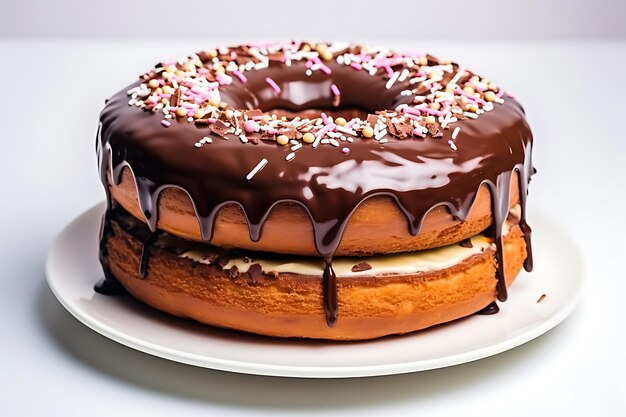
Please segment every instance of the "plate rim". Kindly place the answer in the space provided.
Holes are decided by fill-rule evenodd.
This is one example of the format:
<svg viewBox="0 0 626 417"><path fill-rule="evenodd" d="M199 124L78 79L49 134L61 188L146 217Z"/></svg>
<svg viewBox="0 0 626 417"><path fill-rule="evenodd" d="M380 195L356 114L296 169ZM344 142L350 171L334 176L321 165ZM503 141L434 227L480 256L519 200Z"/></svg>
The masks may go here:
<svg viewBox="0 0 626 417"><path fill-rule="evenodd" d="M164 359L189 365L216 370L263 376L307 378L353 378L392 375L418 372L458 365L486 358L517 347L546 333L566 319L573 311L581 299L586 284L584 260L579 258L581 269L578 288L567 303L548 318L525 332L491 345L451 355L434 358L386 364L343 366L312 366L264 364L255 362L218 358L187 352L146 341L112 327L90 316L65 298L57 285L57 281L52 279L54 266L58 262L57 255L61 243L78 220L104 208L103 201L77 215L57 234L48 250L45 263L45 272L47 284L63 307L75 318L89 328L106 337L129 348Z"/></svg>

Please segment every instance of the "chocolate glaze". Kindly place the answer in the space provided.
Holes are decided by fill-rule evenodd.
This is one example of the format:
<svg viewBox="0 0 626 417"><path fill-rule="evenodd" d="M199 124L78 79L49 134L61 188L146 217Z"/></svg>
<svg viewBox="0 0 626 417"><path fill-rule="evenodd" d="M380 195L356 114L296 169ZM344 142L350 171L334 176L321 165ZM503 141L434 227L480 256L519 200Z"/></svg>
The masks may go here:
<svg viewBox="0 0 626 417"><path fill-rule="evenodd" d="M143 240L140 260L139 267L139 278L144 279L147 274L148 264L148 260L150 253L151 247L161 233L160 229L150 233L148 237Z"/></svg>
<svg viewBox="0 0 626 417"><path fill-rule="evenodd" d="M500 311L499 307L495 301L494 301L481 310L480 310L474 314L481 315L491 315L496 314Z"/></svg>
<svg viewBox="0 0 626 417"><path fill-rule="evenodd" d="M314 241L318 252L326 261L322 285L327 323L332 326L338 317L336 278L332 269L332 258L351 215L362 202L374 196L387 196L394 200L406 217L409 231L414 235L419 233L425 215L435 207L445 206L456 219L467 219L480 185L485 184L490 188L494 220L491 231L496 244L498 301L507 299L502 250L502 225L508 214L509 190L512 171L518 171L522 213L520 224L525 235L528 255L524 265L528 271L532 268L530 233L525 212L527 185L533 172L531 158L532 136L521 106L511 97L474 120L461 120L454 124L462 129L454 141L457 149L453 151L448 144L453 130L443 130L442 138L408 139L400 140L388 134L386 145L373 140L359 140L350 145L349 158L332 146L304 147L291 162L284 161L289 149L270 142L242 144L233 134L225 140L211 133L209 128L175 119L168 129L161 125L162 116L127 104L126 88L110 99L102 112L97 144L102 182L108 189L109 174L115 184L119 183L123 169L130 169L135 180L141 210L151 231L157 231L159 194L166 187L176 187L185 191L193 202L203 239L211 242L215 216L224 205L235 204L241 208L248 222L251 241L258 241L262 234L264 221L276 204L290 203L302 206L308 214L314 231ZM270 110L279 109L293 112L333 107L329 87L334 82L341 91L341 108L373 111L392 108L410 99L399 94L407 86L407 82L398 83L386 90L383 75L371 75L331 62L331 76L316 72L308 77L304 76L304 64L296 61L290 68L273 61L268 68L248 72L245 85L236 80L230 85L221 87L222 99L234 108ZM269 163L251 180L246 180L245 176L264 157ZM196 149L193 144L204 135L214 137L209 149ZM270 76L282 89L278 96L264 80Z"/></svg>

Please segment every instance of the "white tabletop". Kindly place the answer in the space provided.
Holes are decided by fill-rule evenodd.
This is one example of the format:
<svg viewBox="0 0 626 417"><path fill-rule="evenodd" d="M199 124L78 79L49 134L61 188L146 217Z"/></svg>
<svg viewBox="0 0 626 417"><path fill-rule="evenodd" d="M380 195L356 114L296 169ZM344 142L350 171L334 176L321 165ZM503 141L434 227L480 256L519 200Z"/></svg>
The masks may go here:
<svg viewBox="0 0 626 417"><path fill-rule="evenodd" d="M70 220L104 198L98 177L94 147L97 119L103 101L161 58L182 56L203 45L190 43L32 41L27 43L0 41L0 190L2 194L0 222L0 274L4 297L0 305L0 331L4 334L0 359L0 416L231 415L353 414L367 415L419 413L430 417L456 415L615 415L626 406L626 338L624 330L626 227L622 212L626 206L626 189L623 182L626 160L626 85L623 74L626 63L626 43L429 43L429 50L440 56L448 56L497 81L524 103L536 139L535 164L539 171L530 187L529 206L547 215L567 230L583 254L587 284L583 300L570 318L544 336L511 351L473 363L416 374L349 380L299 380L241 375L190 367L139 353L102 337L75 320L56 300L44 281L44 258L53 238ZM536 263L551 254L536 253Z"/></svg>

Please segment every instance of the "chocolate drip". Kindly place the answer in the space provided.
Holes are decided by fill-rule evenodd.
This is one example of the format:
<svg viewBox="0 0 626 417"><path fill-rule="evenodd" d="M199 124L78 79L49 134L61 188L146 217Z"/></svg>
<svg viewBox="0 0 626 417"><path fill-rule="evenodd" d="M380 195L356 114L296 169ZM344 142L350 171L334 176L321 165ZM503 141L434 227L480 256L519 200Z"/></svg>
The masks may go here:
<svg viewBox="0 0 626 417"><path fill-rule="evenodd" d="M480 315L491 315L496 314L500 311L499 307L495 301L494 301L484 308L475 313L475 314Z"/></svg>
<svg viewBox="0 0 626 417"><path fill-rule="evenodd" d="M138 273L140 278L143 279L146 277L147 273L149 256L151 251L151 247L157 239L162 231L158 230L153 232L144 240L143 240L140 260Z"/></svg>
<svg viewBox="0 0 626 417"><path fill-rule="evenodd" d="M512 171L508 171L498 175L495 186L492 182L487 182L491 193L491 203L493 215L493 221L491 226L489 232L493 237L496 249L496 276L497 282L496 286L497 292L497 300L504 302L508 298L507 285L506 287L503 247L502 227L509 213L509 205L510 183Z"/></svg>
<svg viewBox="0 0 626 417"><path fill-rule="evenodd" d="M330 257L325 258L325 266L322 277L323 297L323 302L327 325L330 327L334 327L338 317L338 305L337 282L337 278L332 266L332 258Z"/></svg>
<svg viewBox="0 0 626 417"><path fill-rule="evenodd" d="M351 146L349 158L332 146L303 147L293 161L287 163L284 158L290 150L270 142L242 144L236 136L229 134L222 138L212 133L209 127L176 120L166 129L161 124L161 116L127 104L126 89L110 99L101 115L98 143L101 179L107 190L107 203L111 206L107 183L119 184L124 169L129 169L135 181L141 210L151 231L157 231L159 194L167 187L176 187L187 193L194 207L203 240L212 241L216 216L222 207L231 204L238 205L247 219L251 241L257 241L262 237L264 223L272 209L278 204L289 203L303 207L311 220L317 252L326 260L323 276L323 305L329 327L335 324L338 314L337 287L332 261L350 217L360 204L372 197L383 196L393 199L404 214L410 234L418 234L427 213L435 207L445 206L454 218L463 220L468 217L482 183L490 188L494 220L490 230L496 245L498 300L505 301L507 297L502 239L502 226L508 214L510 182L513 171L519 172L520 203L522 208L520 223L527 245L526 270L532 268L530 229L526 223L526 203L527 185L533 170L530 157L532 137L521 106L511 97L474 120L460 120L454 124L463 132L454 140L456 149L450 149L451 130L441 130L442 138L398 139L388 134L386 145L374 140L356 142ZM223 87L222 99L235 108L268 110L276 108L297 112L313 108L327 108L332 106L329 88L331 81L341 89L341 107L370 111L395 107L408 99L400 94L408 85L398 82L390 89L385 89L385 79L330 62L332 77L317 72L303 80L303 63L293 63L291 67L271 64L269 68L247 72L247 88L234 84ZM202 136L213 136L210 152L196 149L193 144ZM251 180L244 179L246 175L264 157L269 163ZM281 88L281 96L267 94L267 77L272 78Z"/></svg>

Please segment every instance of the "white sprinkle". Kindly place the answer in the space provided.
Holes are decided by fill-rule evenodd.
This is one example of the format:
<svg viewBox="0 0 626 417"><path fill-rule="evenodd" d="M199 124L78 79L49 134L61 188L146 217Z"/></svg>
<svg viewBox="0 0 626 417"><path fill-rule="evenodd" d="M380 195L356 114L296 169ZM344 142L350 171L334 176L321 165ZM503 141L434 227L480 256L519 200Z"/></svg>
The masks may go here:
<svg viewBox="0 0 626 417"><path fill-rule="evenodd" d="M247 181L253 178L268 162L267 158L263 158L250 172L246 177Z"/></svg>
<svg viewBox="0 0 626 417"><path fill-rule="evenodd" d="M375 134L375 138L376 140L380 140L387 134L387 130L386 129L382 129L376 136Z"/></svg>
<svg viewBox="0 0 626 417"><path fill-rule="evenodd" d="M335 139L329 139L329 142L332 146L337 147L339 146L339 142Z"/></svg>
<svg viewBox="0 0 626 417"><path fill-rule="evenodd" d="M457 150L457 147L453 141L449 140L448 143L451 149L455 151Z"/></svg>
<svg viewBox="0 0 626 417"><path fill-rule="evenodd" d="M453 140L455 140L460 130L460 127L456 127L453 132L451 136Z"/></svg>
<svg viewBox="0 0 626 417"><path fill-rule="evenodd" d="M295 152L296 151L303 147L302 143L298 143L296 144L291 147L291 151Z"/></svg>
<svg viewBox="0 0 626 417"><path fill-rule="evenodd" d="M441 122L441 127L444 128L445 128L450 121L451 113L446 113L446 114L442 121Z"/></svg>
<svg viewBox="0 0 626 417"><path fill-rule="evenodd" d="M290 161L294 159L295 158L295 154L296 153L292 152L288 154L285 159L288 161Z"/></svg>
<svg viewBox="0 0 626 417"><path fill-rule="evenodd" d="M248 138L243 134L240 134L239 137L242 143L246 143L248 142Z"/></svg>
<svg viewBox="0 0 626 417"><path fill-rule="evenodd" d="M352 129L345 128L344 126L339 126L339 125L336 127L337 131L354 136L357 136L357 132Z"/></svg>
<svg viewBox="0 0 626 417"><path fill-rule="evenodd" d="M476 113L470 112L464 112L464 116L465 116L472 119L477 119L477 117L478 117Z"/></svg>
<svg viewBox="0 0 626 417"><path fill-rule="evenodd" d="M383 144L388 142L388 139L384 138L382 139L381 140L380 138L379 143Z"/></svg>
<svg viewBox="0 0 626 417"><path fill-rule="evenodd" d="M197 142L193 145L197 148L199 148L203 146L204 145L200 142Z"/></svg>
<svg viewBox="0 0 626 417"><path fill-rule="evenodd" d="M386 84L386 89L390 89L396 81L397 81L400 74L398 71L395 71L390 78Z"/></svg>
<svg viewBox="0 0 626 417"><path fill-rule="evenodd" d="M461 77L465 74L465 70L459 70L454 76L448 83L448 85L455 85Z"/></svg>

